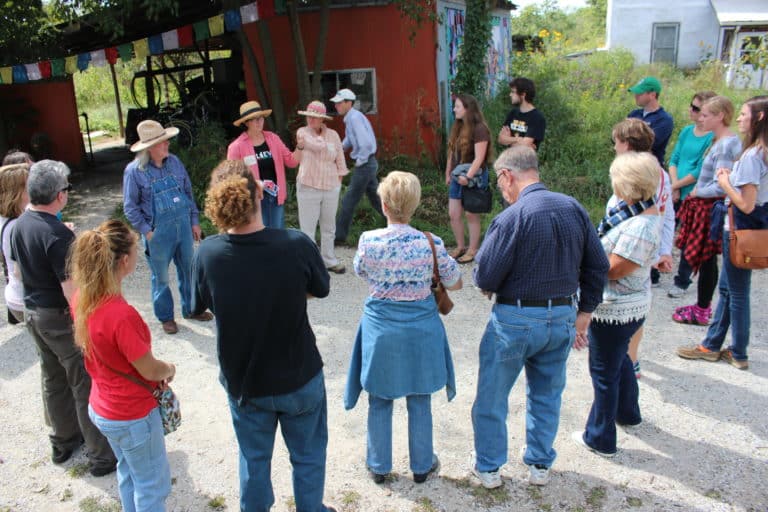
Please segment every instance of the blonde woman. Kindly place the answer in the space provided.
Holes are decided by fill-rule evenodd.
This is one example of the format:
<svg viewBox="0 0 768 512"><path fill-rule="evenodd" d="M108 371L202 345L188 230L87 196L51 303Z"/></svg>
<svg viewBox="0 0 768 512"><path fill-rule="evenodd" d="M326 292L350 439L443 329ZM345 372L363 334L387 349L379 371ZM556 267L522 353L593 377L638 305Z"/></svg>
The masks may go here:
<svg viewBox="0 0 768 512"><path fill-rule="evenodd" d="M445 387L450 401L455 394L453 366L445 330L430 289L434 264L433 253L426 234L408 225L420 201L421 190L418 178L410 173L393 171L380 183L378 190L388 227L362 233L354 260L354 270L369 286L370 295L366 301L356 339L349 371L345 396L345 408L352 409L363 389L369 394L367 463L373 482L382 484L392 469L392 422L393 400L405 397L407 404L410 465L415 483L423 483L439 466L437 456L433 453L432 430L431 394ZM456 261L449 256L440 237L430 235L434 241L439 277L447 289L456 290L462 287L461 274Z"/></svg>
<svg viewBox="0 0 768 512"><path fill-rule="evenodd" d="M74 243L70 260L71 273L77 290L73 300L75 342L83 350L85 366L92 380L88 411L91 420L107 439L117 459L118 489L123 510L127 512L165 511L165 501L170 492L170 470L165 447L163 429L157 401L147 387L164 387L175 377L175 365L156 359L153 355L149 328L136 310L126 302L121 290L122 280L134 271L138 257L138 237L124 222L111 220L80 235Z"/></svg>
<svg viewBox="0 0 768 512"><path fill-rule="evenodd" d="M612 457L616 454L616 424L635 425L642 421L638 401L638 386L628 348L630 340L643 324L651 304L650 267L656 260L661 238L661 226L664 220L659 214L655 197L660 179L658 160L649 152L627 152L617 156L609 170L614 193L621 202L619 210L601 223L600 235L602 245L609 260L608 283L603 293L603 301L594 312L589 329L589 365L594 391L594 400L583 432L574 433L573 439L601 456Z"/></svg>
<svg viewBox="0 0 768 512"><path fill-rule="evenodd" d="M312 101L305 110L297 113L305 116L307 125L298 129L297 134L298 147L303 149L297 180L297 197L300 229L314 241L319 220L321 238L320 249L325 265L329 271L339 274L345 273L346 269L339 261L334 252L334 241L336 230L336 219L342 178L349 173L346 164L341 139L336 131L326 126L324 121L333 119L326 114L326 107L321 101Z"/></svg>

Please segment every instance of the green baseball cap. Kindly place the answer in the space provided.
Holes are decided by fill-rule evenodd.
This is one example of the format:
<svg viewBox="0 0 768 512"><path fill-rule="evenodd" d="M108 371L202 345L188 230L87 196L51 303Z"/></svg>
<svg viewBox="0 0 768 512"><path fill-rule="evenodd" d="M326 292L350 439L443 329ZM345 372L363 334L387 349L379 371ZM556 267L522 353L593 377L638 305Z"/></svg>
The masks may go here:
<svg viewBox="0 0 768 512"><path fill-rule="evenodd" d="M628 91L634 94L641 94L649 92L653 92L660 93L662 88L659 81L656 77L648 76L643 78L639 81L633 86L627 89Z"/></svg>

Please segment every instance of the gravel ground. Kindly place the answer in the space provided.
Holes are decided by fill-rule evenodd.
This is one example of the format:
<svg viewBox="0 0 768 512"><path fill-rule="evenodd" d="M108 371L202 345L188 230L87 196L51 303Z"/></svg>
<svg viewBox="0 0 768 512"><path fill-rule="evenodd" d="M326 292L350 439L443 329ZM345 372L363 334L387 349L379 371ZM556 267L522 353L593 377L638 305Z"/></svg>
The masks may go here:
<svg viewBox="0 0 768 512"><path fill-rule="evenodd" d="M505 487L491 492L483 489L469 475L473 437L470 416L478 365L477 349L491 304L471 286L471 265L464 268L465 289L451 293L457 307L444 319L456 365L457 397L449 404L441 391L433 397L435 447L441 460L440 476L415 486L408 468L406 411L402 401L396 403L394 421L394 480L378 487L368 479L364 463L367 401L363 398L352 412L343 410L342 397L348 360L366 292L363 282L352 273L333 277L330 297L310 302L310 316L325 363L329 435L325 501L343 511L557 511L635 510L768 511L768 428L766 424L768 368L766 294L767 276L763 271L753 274L750 370L741 372L726 364L680 360L674 353L676 345L700 341L706 328L677 325L669 317L674 306L694 300L694 292L679 300L668 299L663 290L671 284L671 276L665 275L655 297L641 349L643 377L640 381L642 425L619 430L619 456L607 460L583 450L569 439L571 432L582 429L592 398L586 352L573 353L568 363L568 384L564 394L560 430L554 446L559 452L550 484L542 488L527 486L527 472L517 453L524 442L525 383L523 375L510 394L509 437L510 462L502 469ZM182 403L183 427L166 438L174 485L167 504L170 511L238 510L237 448L223 390L218 382L213 325L181 320L178 335L166 336L153 318L149 301L149 275L146 263L140 260L137 271L125 281L124 294L151 325L156 355L177 365L176 390ZM52 464L40 400L39 367L33 343L23 327L0 323L0 511L119 511L115 476L94 478L83 472L86 457L80 452L62 467ZM120 174L94 175L77 185L68 214L80 230L93 226L110 214L120 200ZM272 471L277 511L294 511L289 464L283 442L277 439ZM343 247L338 253L349 269L354 250Z"/></svg>

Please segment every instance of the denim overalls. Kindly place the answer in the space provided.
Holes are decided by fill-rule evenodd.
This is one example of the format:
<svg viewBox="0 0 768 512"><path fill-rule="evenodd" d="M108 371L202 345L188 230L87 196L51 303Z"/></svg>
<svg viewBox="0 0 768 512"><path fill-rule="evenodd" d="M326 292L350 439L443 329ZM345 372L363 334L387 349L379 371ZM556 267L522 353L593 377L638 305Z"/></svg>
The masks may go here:
<svg viewBox="0 0 768 512"><path fill-rule="evenodd" d="M151 272L151 287L154 312L160 323L174 319L173 299L169 286L169 265L172 259L177 271L182 310L182 314L185 318L191 314L191 269L193 254L193 238L190 219L191 211L189 200L174 176L161 169L159 179L150 171L150 185L152 196L152 206L153 216L152 223L153 235L150 241L145 240L146 253Z"/></svg>

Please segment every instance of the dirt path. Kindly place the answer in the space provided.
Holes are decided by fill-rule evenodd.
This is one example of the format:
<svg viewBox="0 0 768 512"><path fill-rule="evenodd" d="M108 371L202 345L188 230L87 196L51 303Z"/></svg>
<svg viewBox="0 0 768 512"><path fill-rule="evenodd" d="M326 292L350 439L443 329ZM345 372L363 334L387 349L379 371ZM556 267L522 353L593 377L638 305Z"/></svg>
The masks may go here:
<svg viewBox="0 0 768 512"><path fill-rule="evenodd" d="M471 510L552 511L643 510L768 511L768 351L767 272L753 274L750 370L743 373L725 364L683 361L673 354L677 344L700 341L706 329L675 324L669 317L672 307L686 302L668 299L663 292L672 277L662 276L663 288L657 289L641 352L644 377L640 380L642 425L619 431L620 456L609 460L584 451L570 440L570 433L583 427L592 396L586 352L573 353L568 364L568 384L563 400L561 424L555 447L559 453L550 485L542 488L529 487L518 453L524 437L525 384L522 376L510 395L509 462L502 470L505 487L492 493L478 487L469 474L473 438L470 414L476 384L478 343L491 305L470 285L452 295L457 307L445 320L456 366L458 395L450 404L442 391L433 397L435 445L442 462L440 477L415 486L408 469L406 412L403 403L396 403L394 422L394 481L378 487L368 479L365 470L366 401L363 397L354 411L343 411L342 397L349 354L366 291L363 282L352 273L332 277L331 297L310 302L310 316L325 363L330 432L325 499L342 511L458 512ZM237 449L224 394L216 376L218 372L212 326L181 320L179 335L166 336L152 319L147 266L142 260L136 273L127 279L124 292L151 325L156 353L179 367L175 387L181 399L183 415L182 429L166 438L174 485L167 509L173 511L206 511L221 503L229 510L238 510ZM118 511L115 477L95 478L83 473L85 457L81 452L62 467L52 464L40 403L39 365L32 342L23 328L2 323L0 335L0 511ZM121 199L119 172L77 181L69 216L81 229L95 225L112 212ZM277 512L293 510L289 462L282 441L277 440L272 470ZM353 249L340 250L341 261L350 266ZM471 283L471 269L464 268L464 283Z"/></svg>

